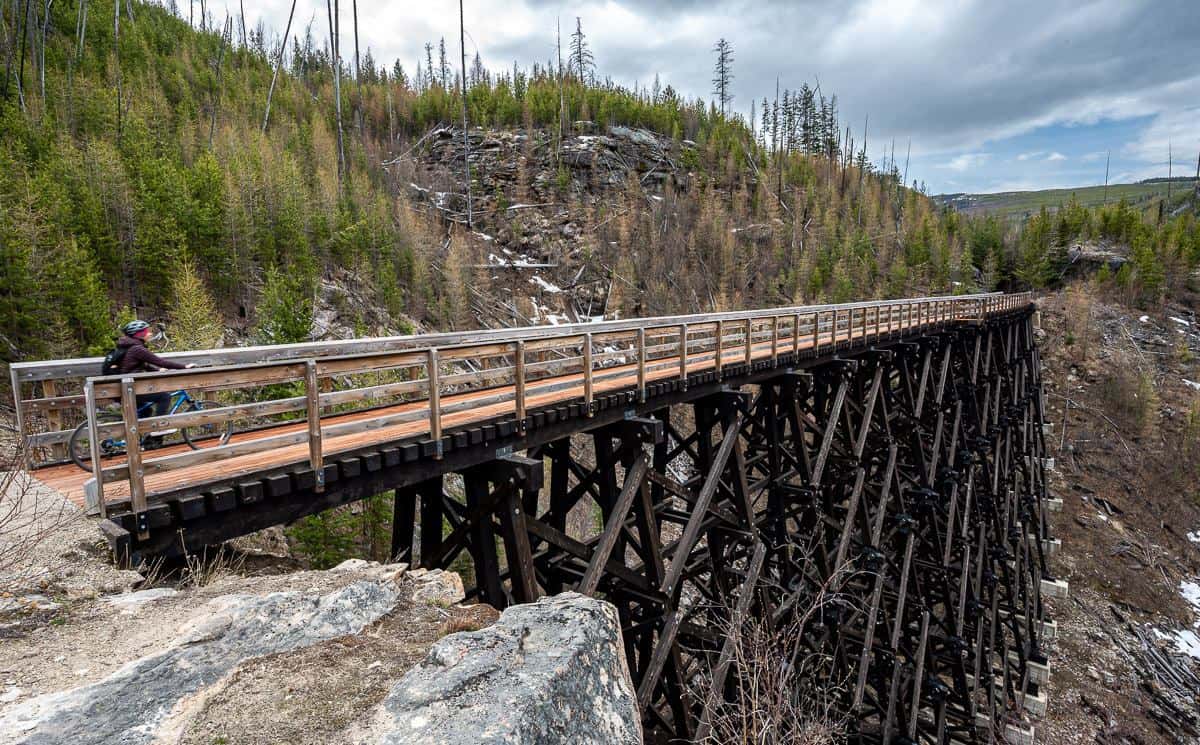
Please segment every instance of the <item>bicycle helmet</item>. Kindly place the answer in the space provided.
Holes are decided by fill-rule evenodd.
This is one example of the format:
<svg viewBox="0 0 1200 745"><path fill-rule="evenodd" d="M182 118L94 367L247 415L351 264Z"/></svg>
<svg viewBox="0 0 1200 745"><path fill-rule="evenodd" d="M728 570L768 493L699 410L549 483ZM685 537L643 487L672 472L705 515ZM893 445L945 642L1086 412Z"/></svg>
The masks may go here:
<svg viewBox="0 0 1200 745"><path fill-rule="evenodd" d="M148 323L142 320L134 320L125 324L122 328L123 333L128 336L133 336L149 327Z"/></svg>

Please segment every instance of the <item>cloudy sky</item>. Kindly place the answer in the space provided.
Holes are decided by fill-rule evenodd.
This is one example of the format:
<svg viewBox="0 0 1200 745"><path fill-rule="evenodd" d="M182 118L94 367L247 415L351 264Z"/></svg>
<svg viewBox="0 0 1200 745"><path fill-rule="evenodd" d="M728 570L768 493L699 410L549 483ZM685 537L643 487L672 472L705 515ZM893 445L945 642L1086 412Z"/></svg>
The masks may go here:
<svg viewBox="0 0 1200 745"><path fill-rule="evenodd" d="M1043 188L1102 183L1109 152L1114 183L1167 174L1168 143L1174 154L1176 172L1195 172L1200 142L1200 0L764 0L720 3L689 0L553 2L549 0L465 0L468 58L478 51L489 68L524 66L554 57L556 17L567 34L580 16L601 74L626 85L648 86L656 74L686 95L711 98L712 44L727 37L735 50L734 106L748 113L751 101L774 96L775 81L794 89L806 81L838 95L844 123L851 123L860 142L867 116L869 156L878 163L894 139L900 163L911 139L910 179L924 180L932 193ZM427 42L444 36L457 54L457 3L359 0L360 44L381 60L399 59L411 73ZM248 25L261 16L269 27L282 31L292 0L263 0L247 4ZM313 22L314 35L326 33L324 2L297 0L297 27ZM342 0L344 54L351 53L350 2Z"/></svg>

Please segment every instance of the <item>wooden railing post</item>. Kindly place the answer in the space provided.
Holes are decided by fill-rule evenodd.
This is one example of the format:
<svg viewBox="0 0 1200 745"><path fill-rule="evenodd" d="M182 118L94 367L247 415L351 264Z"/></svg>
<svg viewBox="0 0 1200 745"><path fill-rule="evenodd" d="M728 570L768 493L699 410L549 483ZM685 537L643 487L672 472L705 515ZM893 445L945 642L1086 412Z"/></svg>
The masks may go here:
<svg viewBox="0 0 1200 745"><path fill-rule="evenodd" d="M16 368L10 368L10 382L14 399L14 406L18 443L21 449L20 454L23 466L32 467L33 463L33 454L29 450L27 436L25 414L25 408L22 398L22 384Z"/></svg>
<svg viewBox="0 0 1200 745"><path fill-rule="evenodd" d="M99 439L97 416L93 380L87 379L84 386L85 410L88 424L90 455L95 488L95 493L99 514L102 519L107 518L107 509L104 491L102 451Z"/></svg>
<svg viewBox="0 0 1200 745"><path fill-rule="evenodd" d="M124 426L131 501L131 508L134 513L137 533L140 540L149 539L149 530L141 446L141 430L138 420L138 410L134 388L134 378L124 376L121 380L121 403Z"/></svg>
<svg viewBox="0 0 1200 745"><path fill-rule="evenodd" d="M637 329L636 339L638 363L638 380L637 382L639 401L644 403L647 397L646 384L646 329L644 327Z"/></svg>
<svg viewBox="0 0 1200 745"><path fill-rule="evenodd" d="M813 320L812 345L813 353L816 354L818 348L819 348L820 311L815 311L812 315Z"/></svg>
<svg viewBox="0 0 1200 745"><path fill-rule="evenodd" d="M321 424L320 417L320 385L317 373L317 364L315 359L305 360L305 387L310 467L313 471L315 476L315 492L324 492L325 486Z"/></svg>
<svg viewBox="0 0 1200 745"><path fill-rule="evenodd" d="M440 394L438 352L437 348L430 348L427 352L426 363L429 392L429 408L430 436L434 443L436 459L441 459L443 455L441 415L440 406Z"/></svg>
<svg viewBox="0 0 1200 745"><path fill-rule="evenodd" d="M714 349L715 369L717 380L720 380L722 376L722 354L724 331L724 321L718 320L715 327L715 345Z"/></svg>
<svg viewBox="0 0 1200 745"><path fill-rule="evenodd" d="M62 413L55 405L49 405L46 414L47 425L51 431L59 431L63 430L62 419ZM41 384L43 397L53 398L58 395L57 383L53 380L44 380ZM51 445L51 452L55 458L62 458L69 457L66 446L59 444Z"/></svg>
<svg viewBox="0 0 1200 745"><path fill-rule="evenodd" d="M753 319L749 317L746 320L745 345L744 361L748 369L752 365L752 353Z"/></svg>
<svg viewBox="0 0 1200 745"><path fill-rule="evenodd" d="M525 343L522 339L515 342L514 361L514 396L515 414L518 431L526 431L526 394Z"/></svg>
<svg viewBox="0 0 1200 745"><path fill-rule="evenodd" d="M688 360L688 326L686 323L679 326L679 378L681 382L681 387L686 391L688 374L687 368Z"/></svg>
<svg viewBox="0 0 1200 745"><path fill-rule="evenodd" d="M798 355L800 344L800 313L793 314L793 354Z"/></svg>
<svg viewBox="0 0 1200 745"><path fill-rule="evenodd" d="M779 316L772 316L772 343L771 348L772 366L778 366L779 329Z"/></svg>
<svg viewBox="0 0 1200 745"><path fill-rule="evenodd" d="M593 374L592 367L593 363L592 342L592 333L584 333L584 340L583 358L584 374L584 395L586 408L588 417L593 416Z"/></svg>

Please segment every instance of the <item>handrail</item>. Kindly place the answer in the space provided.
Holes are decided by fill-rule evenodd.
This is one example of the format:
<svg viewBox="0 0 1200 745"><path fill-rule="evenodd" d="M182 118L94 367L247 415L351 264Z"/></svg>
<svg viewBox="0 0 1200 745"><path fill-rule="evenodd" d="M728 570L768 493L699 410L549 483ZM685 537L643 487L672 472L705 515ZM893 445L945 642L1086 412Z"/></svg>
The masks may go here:
<svg viewBox="0 0 1200 745"><path fill-rule="evenodd" d="M578 400L591 417L598 392L633 389L640 401L646 399L649 383L670 378L684 381L696 371L724 372L725 367L767 358L777 364L781 353L835 351L915 329L943 328L953 322L980 320L1030 303L1032 295L985 294L822 305L477 332L473 342L460 333L398 338L428 342L423 348L372 349L362 352L129 375L86 377L79 407L84 408L94 444L98 438L126 436L127 463L107 464L94 451L92 460L97 502L105 510L104 485L125 480L134 512L146 509L146 476L306 442L305 460L318 475L328 455L348 447L335 441L375 429L392 427L397 439L427 435L440 458L443 430L463 424L482 407L488 419L513 418L518 429L524 429L527 409L551 402ZM280 429L193 451L156 456L141 451L136 433L163 428L239 422L251 415L278 416L300 414L295 431ZM205 411L137 418L137 395L178 389L234 391L249 399ZM345 406L375 405L388 400L392 408L331 423L321 422ZM97 413L103 405L119 403L123 414L119 422L99 423ZM19 376L13 372L18 408L44 399L21 399ZM261 393L267 387L284 388L283 397ZM335 378L345 385L333 391Z"/></svg>

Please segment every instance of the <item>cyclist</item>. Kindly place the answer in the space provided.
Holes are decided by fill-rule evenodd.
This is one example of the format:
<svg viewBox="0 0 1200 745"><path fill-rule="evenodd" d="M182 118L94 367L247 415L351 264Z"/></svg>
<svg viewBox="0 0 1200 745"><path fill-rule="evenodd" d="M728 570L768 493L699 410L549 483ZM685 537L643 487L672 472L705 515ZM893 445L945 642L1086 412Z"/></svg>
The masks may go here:
<svg viewBox="0 0 1200 745"><path fill-rule="evenodd" d="M107 356L104 364L106 374L128 374L165 369L186 369L195 368L195 364L181 364L161 357L153 353L147 346L147 342L152 332L150 324L142 320L133 320L121 327L122 335L116 342L116 349ZM170 410L171 394L167 392L139 395L136 400L139 411L143 411L150 405L153 409L153 415L158 416L166 415ZM148 446L158 446L171 431L152 432Z"/></svg>

